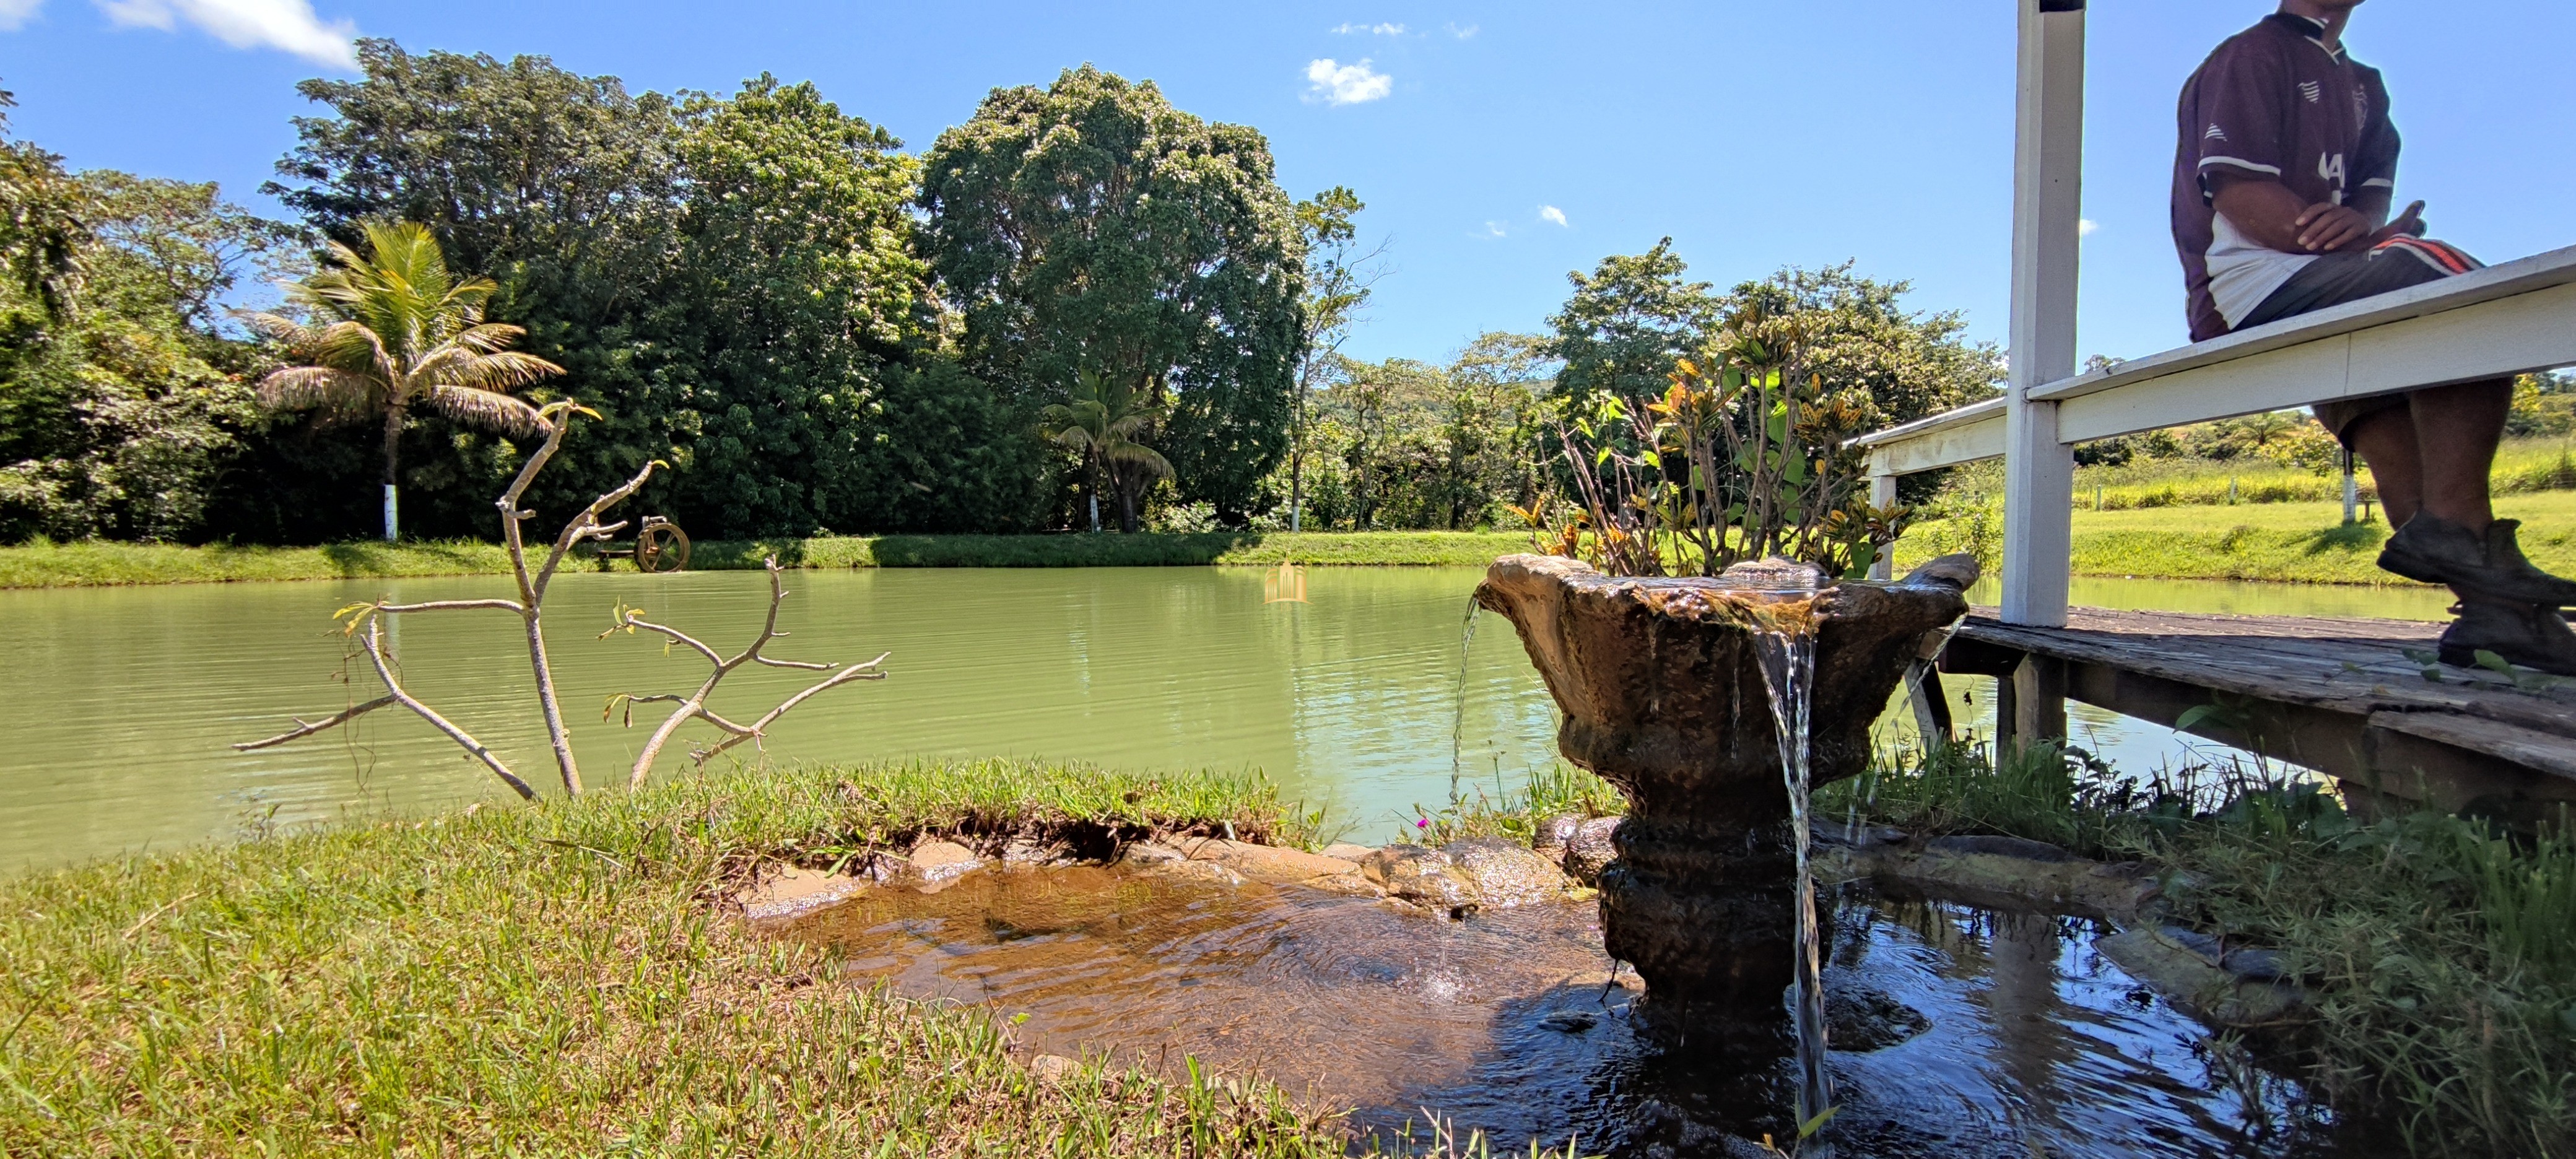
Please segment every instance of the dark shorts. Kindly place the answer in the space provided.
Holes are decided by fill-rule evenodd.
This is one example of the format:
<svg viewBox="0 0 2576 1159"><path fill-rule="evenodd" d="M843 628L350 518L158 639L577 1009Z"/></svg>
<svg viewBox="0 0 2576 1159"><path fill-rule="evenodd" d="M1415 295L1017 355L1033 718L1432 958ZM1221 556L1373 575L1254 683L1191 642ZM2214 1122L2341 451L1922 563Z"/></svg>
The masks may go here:
<svg viewBox="0 0 2576 1159"><path fill-rule="evenodd" d="M2478 260L2442 242L2400 236L2363 251L2325 255L2302 268L2266 298L2234 328L2240 330L2317 310L2423 284L2482 268ZM2407 405L2408 394L2398 393L2317 404L2313 409L2320 423L2348 445L2347 431L2356 420L2370 414Z"/></svg>

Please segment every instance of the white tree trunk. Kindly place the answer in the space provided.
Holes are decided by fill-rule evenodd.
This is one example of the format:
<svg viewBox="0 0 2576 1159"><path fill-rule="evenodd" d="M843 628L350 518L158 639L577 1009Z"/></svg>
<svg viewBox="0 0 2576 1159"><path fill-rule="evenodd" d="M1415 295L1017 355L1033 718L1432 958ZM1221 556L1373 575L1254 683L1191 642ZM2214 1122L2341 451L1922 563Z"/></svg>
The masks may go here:
<svg viewBox="0 0 2576 1159"><path fill-rule="evenodd" d="M396 542L398 537L397 486L389 483L384 485L383 502L383 537L385 542L389 544Z"/></svg>

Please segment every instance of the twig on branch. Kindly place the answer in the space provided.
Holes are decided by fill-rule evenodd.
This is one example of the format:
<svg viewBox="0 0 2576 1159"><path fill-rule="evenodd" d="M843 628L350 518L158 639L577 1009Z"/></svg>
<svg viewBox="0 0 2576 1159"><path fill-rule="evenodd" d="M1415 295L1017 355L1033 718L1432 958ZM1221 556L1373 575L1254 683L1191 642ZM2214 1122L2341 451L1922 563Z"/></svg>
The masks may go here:
<svg viewBox="0 0 2576 1159"><path fill-rule="evenodd" d="M859 680L884 679L881 666L891 653L851 666L770 658L761 651L770 641L787 635L777 629L779 607L787 593L780 568L773 557L764 560L772 592L763 628L746 649L729 658L684 631L644 619L641 609L620 608L611 628L601 634L601 639L618 632L649 631L698 653L709 662L713 670L695 692L685 697L676 694L620 695L610 698L603 719L621 708L644 703L675 703L679 706L650 735L630 773L630 787L642 787L664 746L682 725L692 719L703 720L728 735L715 746L693 750L693 761L702 766L709 758L744 741L761 739L770 725L802 702L828 689ZM725 677L743 665L754 663L770 667L832 672L830 676L794 695L749 725L734 722L708 709L708 700Z"/></svg>
<svg viewBox="0 0 2576 1159"><path fill-rule="evenodd" d="M275 746L338 726L368 712L398 703L393 696L388 695L352 707L321 721L307 722L297 718L298 727L288 732L257 741L238 743L229 746L237 751L251 751Z"/></svg>

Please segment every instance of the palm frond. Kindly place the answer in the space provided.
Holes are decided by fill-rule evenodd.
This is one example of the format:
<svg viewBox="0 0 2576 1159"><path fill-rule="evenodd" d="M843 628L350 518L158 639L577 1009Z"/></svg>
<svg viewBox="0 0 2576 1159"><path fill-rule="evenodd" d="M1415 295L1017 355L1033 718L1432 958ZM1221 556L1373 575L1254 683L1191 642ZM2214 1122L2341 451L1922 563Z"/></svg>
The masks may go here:
<svg viewBox="0 0 2576 1159"><path fill-rule="evenodd" d="M563 369L550 361L518 351L501 351L487 354L477 353L451 343L439 346L412 367L411 377L425 384L450 384L476 389L507 391L545 378L564 374Z"/></svg>
<svg viewBox="0 0 2576 1159"><path fill-rule="evenodd" d="M441 384L432 388L427 399L442 412L462 422L515 435L533 435L545 428L539 409L507 394L465 386Z"/></svg>
<svg viewBox="0 0 2576 1159"><path fill-rule="evenodd" d="M1174 476L1174 468L1158 451L1141 444L1122 440L1104 446L1101 453L1107 461L1141 469L1148 478L1169 478Z"/></svg>
<svg viewBox="0 0 2576 1159"><path fill-rule="evenodd" d="M379 380L328 366L300 366L277 370L264 377L256 388L262 404L277 409L305 409L317 407L340 413L352 413L365 409L383 394L383 385Z"/></svg>

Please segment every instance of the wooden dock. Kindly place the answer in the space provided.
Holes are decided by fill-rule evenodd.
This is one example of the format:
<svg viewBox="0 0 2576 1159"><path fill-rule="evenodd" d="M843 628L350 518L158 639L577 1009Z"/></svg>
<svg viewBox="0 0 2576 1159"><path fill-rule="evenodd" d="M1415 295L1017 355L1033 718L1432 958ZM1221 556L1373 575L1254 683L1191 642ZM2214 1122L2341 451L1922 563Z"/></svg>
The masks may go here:
<svg viewBox="0 0 2576 1159"><path fill-rule="evenodd" d="M2187 732L2328 773L2347 787L2451 810L2464 809L2522 823L2556 816L2562 803L2576 807L2576 680L2452 668L2431 662L2440 624L2379 620L2203 615L2073 608L2065 628L2006 625L1985 608L1962 622L1941 658L1940 671L2002 677L1999 717L2007 736L2065 737L2064 701L2069 698L2169 726L2194 713Z"/></svg>

